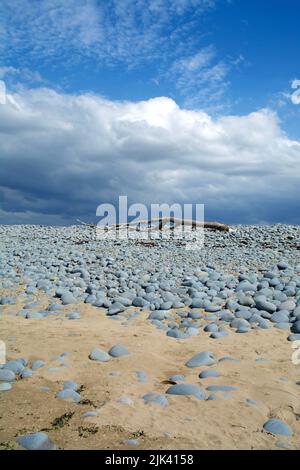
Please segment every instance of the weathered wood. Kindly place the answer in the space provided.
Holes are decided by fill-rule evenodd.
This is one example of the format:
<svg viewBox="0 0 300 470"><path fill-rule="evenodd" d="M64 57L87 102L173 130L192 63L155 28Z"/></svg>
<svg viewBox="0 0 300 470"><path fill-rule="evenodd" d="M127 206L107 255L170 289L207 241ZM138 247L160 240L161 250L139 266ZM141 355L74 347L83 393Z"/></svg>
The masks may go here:
<svg viewBox="0 0 300 470"><path fill-rule="evenodd" d="M85 226L87 226L91 228L95 228L96 226L96 224L88 223L83 221L79 219L75 219L78 220L76 221Z"/></svg>
<svg viewBox="0 0 300 470"><path fill-rule="evenodd" d="M105 230L112 230L114 229L119 230L125 228L132 230L137 230L137 226L139 226L139 231L141 225L147 225L153 230L162 230L164 226L170 223L174 224L174 228L181 225L184 226L192 226L192 228L201 227L214 230L224 231L229 232L229 226L225 224L218 222L203 222L198 220L188 219L183 219L171 217L158 217L153 219L145 220L141 220L129 222L122 224L118 224L107 226ZM90 224L77 219L77 221L84 225L92 228L96 228L96 224ZM158 228L151 227L154 223L158 223Z"/></svg>

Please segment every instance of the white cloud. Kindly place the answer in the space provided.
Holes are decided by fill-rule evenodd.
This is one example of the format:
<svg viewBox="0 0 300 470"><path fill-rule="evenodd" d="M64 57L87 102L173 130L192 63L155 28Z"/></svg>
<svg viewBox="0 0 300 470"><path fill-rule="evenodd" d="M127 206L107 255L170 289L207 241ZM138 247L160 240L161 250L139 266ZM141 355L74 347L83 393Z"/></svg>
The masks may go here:
<svg viewBox="0 0 300 470"><path fill-rule="evenodd" d="M64 58L69 61L92 57L101 62L114 64L118 62L133 66L150 58L163 57L166 52L172 53L184 35L184 28L201 16L203 12L214 7L214 0L194 0L190 1L180 0L111 0L99 3L95 0L48 0L34 2L27 0L2 0L0 6L0 48L3 58L9 58L18 55L21 61L24 53L40 60L47 58ZM174 19L183 17L187 12L190 19L183 19L178 25Z"/></svg>
<svg viewBox="0 0 300 470"><path fill-rule="evenodd" d="M41 57L61 55L64 51L71 48L76 49L83 49L98 40L100 31L98 20L99 16L95 0L67 0L63 2L59 0L45 0L42 2L33 2L29 0L2 0L0 10L1 14L2 34L1 36L3 53L8 54L12 52L14 55L25 51L34 57L39 56Z"/></svg>
<svg viewBox="0 0 300 470"><path fill-rule="evenodd" d="M293 81L291 86L293 90L295 90L291 95L291 100L294 105L300 104L300 80L298 79L293 80Z"/></svg>
<svg viewBox="0 0 300 470"><path fill-rule="evenodd" d="M43 82L43 80L39 72L33 71L25 67L26 68L18 68L11 66L3 66L1 67L0 68L0 79L9 78L13 77L18 79L18 81L33 83L39 83Z"/></svg>
<svg viewBox="0 0 300 470"><path fill-rule="evenodd" d="M176 61L173 65L173 71L175 72L184 73L197 72L207 67L211 64L212 59L215 57L216 53L213 45L208 46L202 49L192 56L183 58Z"/></svg>
<svg viewBox="0 0 300 470"><path fill-rule="evenodd" d="M236 222L268 220L299 221L300 142L290 140L281 129L276 114L266 109L243 116L230 116L214 119L204 111L191 111L179 108L173 100L163 97L137 102L113 102L94 95L64 95L45 88L19 91L10 96L6 105L0 105L0 195L2 220L25 221L41 219L73 222L79 217L92 220L98 203L115 201L120 194L127 194L131 202L197 202L206 204L207 217Z"/></svg>
<svg viewBox="0 0 300 470"><path fill-rule="evenodd" d="M153 75L146 79L155 82L164 89L167 85L171 93L182 98L186 107L205 107L210 110L225 108L224 95L229 85L228 76L230 68L239 64L217 58L217 51L213 45L202 47L204 28L202 19L205 12L212 10L215 6L215 0L108 0L104 2L93 0L45 0L41 2L33 2L29 0L1 0L0 5L0 53L4 62L9 66L11 60L18 61L23 72L19 77L20 81L30 82L25 72L30 62L34 68L44 67L48 70L60 69L69 70L79 65L88 71L92 63L93 73L102 66L106 69L118 66L124 69L143 69L142 78L145 73ZM17 74L10 69L10 76Z"/></svg>
<svg viewBox="0 0 300 470"><path fill-rule="evenodd" d="M229 83L227 76L230 70L230 65L217 60L217 55L215 47L211 44L192 55L175 60L167 75L168 81L175 81L177 89L184 98L184 104L189 108L204 108L211 111L218 109L219 110L225 108L227 104L224 99L224 95L228 87Z"/></svg>

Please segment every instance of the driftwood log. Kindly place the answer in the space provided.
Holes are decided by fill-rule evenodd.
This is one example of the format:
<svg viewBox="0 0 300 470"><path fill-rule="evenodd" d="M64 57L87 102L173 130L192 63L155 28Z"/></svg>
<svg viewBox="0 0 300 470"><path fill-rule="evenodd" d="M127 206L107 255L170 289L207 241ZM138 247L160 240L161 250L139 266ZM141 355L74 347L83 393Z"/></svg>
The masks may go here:
<svg viewBox="0 0 300 470"><path fill-rule="evenodd" d="M203 222L191 219L183 219L171 217L160 217L147 220L142 220L134 221L122 224L110 225L104 228L108 231L113 230L119 230L123 228L126 228L130 230L140 231L140 225L146 225L153 230L163 230L164 227L169 224L174 224L170 229L174 229L179 226L190 226L195 229L198 227L203 227L209 229L228 232L229 230L229 226L218 222ZM87 223L77 219L78 222L84 225L92 228L96 228L98 226L95 224ZM158 224L156 228L153 227L154 224Z"/></svg>

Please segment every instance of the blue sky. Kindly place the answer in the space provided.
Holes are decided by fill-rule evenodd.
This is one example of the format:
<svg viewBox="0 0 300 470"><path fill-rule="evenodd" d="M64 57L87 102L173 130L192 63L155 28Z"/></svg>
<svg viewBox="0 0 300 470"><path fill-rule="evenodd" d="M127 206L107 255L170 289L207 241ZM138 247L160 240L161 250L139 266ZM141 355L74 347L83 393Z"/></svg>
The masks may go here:
<svg viewBox="0 0 300 470"><path fill-rule="evenodd" d="M205 204L208 218L220 218L230 222L299 222L300 103L291 97L300 78L299 39L300 3L296 0L54 0L2 0L0 7L0 79L6 83L7 96L6 105L0 105L0 211L0 222L72 223L76 216L92 218L98 203L114 201L119 194L127 194L132 202L197 202Z"/></svg>

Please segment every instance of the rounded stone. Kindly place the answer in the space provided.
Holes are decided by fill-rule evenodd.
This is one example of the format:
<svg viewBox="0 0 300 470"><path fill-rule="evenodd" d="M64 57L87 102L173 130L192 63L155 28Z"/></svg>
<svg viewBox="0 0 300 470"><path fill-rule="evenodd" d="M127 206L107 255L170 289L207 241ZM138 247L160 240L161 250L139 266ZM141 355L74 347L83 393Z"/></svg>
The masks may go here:
<svg viewBox="0 0 300 470"><path fill-rule="evenodd" d="M169 301L165 301L167 302L163 302L160 306L160 309L163 310L170 310L172 307L173 302Z"/></svg>
<svg viewBox="0 0 300 470"><path fill-rule="evenodd" d="M78 312L70 312L72 313L68 313L67 316L69 320L79 320L80 318L80 313Z"/></svg>
<svg viewBox="0 0 300 470"><path fill-rule="evenodd" d="M271 324L267 319L261 319L258 324L258 328L262 329L266 329L270 328Z"/></svg>
<svg viewBox="0 0 300 470"><path fill-rule="evenodd" d="M38 432L36 433L29 434L27 435L22 437L17 440L17 443L28 450L54 450L57 448L55 444L51 441L46 433L42 432Z"/></svg>
<svg viewBox="0 0 300 470"><path fill-rule="evenodd" d="M124 443L126 445L134 446L138 446L139 445L139 441L136 439L127 439L129 440L125 440Z"/></svg>
<svg viewBox="0 0 300 470"><path fill-rule="evenodd" d="M257 297L255 300L255 305L258 310L264 310L270 313L274 313L277 309L277 307L272 303L267 301L265 298L261 297Z"/></svg>
<svg viewBox="0 0 300 470"><path fill-rule="evenodd" d="M168 388L166 392L167 394L178 395L193 396L199 400L205 400L206 396L205 392L199 387L195 385L191 384L175 384Z"/></svg>
<svg viewBox="0 0 300 470"><path fill-rule="evenodd" d="M173 328L175 329L169 329L166 334L167 336L172 337L178 339L186 339L190 336L188 334L184 333L185 332L179 330L178 328Z"/></svg>
<svg viewBox="0 0 300 470"><path fill-rule="evenodd" d="M117 400L118 403L127 404L125 405L133 406L134 402L130 398L126 396L123 396Z"/></svg>
<svg viewBox="0 0 300 470"><path fill-rule="evenodd" d="M10 382L14 381L16 377L15 378L15 374L12 370L6 369L0 369L0 381L9 382Z"/></svg>
<svg viewBox="0 0 300 470"><path fill-rule="evenodd" d="M207 325L206 324L203 330L206 332L214 332L218 331L218 325L215 324L215 323L211 323Z"/></svg>
<svg viewBox="0 0 300 470"><path fill-rule="evenodd" d="M218 398L216 394L211 394L207 397L207 401L212 401L217 399Z"/></svg>
<svg viewBox="0 0 300 470"><path fill-rule="evenodd" d="M300 320L297 320L292 326L291 330L293 333L300 334Z"/></svg>
<svg viewBox="0 0 300 470"><path fill-rule="evenodd" d="M206 370L199 373L199 378L202 379L212 377L219 377L221 375L218 371L214 370Z"/></svg>
<svg viewBox="0 0 300 470"><path fill-rule="evenodd" d="M219 391L225 392L236 391L240 389L237 387L232 386L218 385L210 385L212 386L208 386L206 390L214 392Z"/></svg>
<svg viewBox="0 0 300 470"><path fill-rule="evenodd" d="M129 355L129 352L127 348L121 345L116 345L112 347L108 352L109 355L116 358L117 357L123 356L125 355Z"/></svg>
<svg viewBox="0 0 300 470"><path fill-rule="evenodd" d="M220 314L220 320L224 321L228 323L229 323L234 320L235 317L234 316L231 312L224 312Z"/></svg>
<svg viewBox="0 0 300 470"><path fill-rule="evenodd" d="M88 411L90 412L86 412L81 415L82 418L93 417L99 416L98 415L98 413L94 411Z"/></svg>
<svg viewBox="0 0 300 470"><path fill-rule="evenodd" d="M277 265L278 269L283 270L288 269L289 266L287 262L283 261L280 261Z"/></svg>
<svg viewBox="0 0 300 470"><path fill-rule="evenodd" d="M12 389L12 387L11 383L5 382L1 382L0 385L0 392L3 392L8 391Z"/></svg>
<svg viewBox="0 0 300 470"><path fill-rule="evenodd" d="M65 381L63 384L63 386L64 390L68 389L76 391L78 390L79 386L76 382L72 381Z"/></svg>
<svg viewBox="0 0 300 470"><path fill-rule="evenodd" d="M0 300L0 304L5 305L11 305L15 304L15 299L12 297L2 297Z"/></svg>
<svg viewBox="0 0 300 470"><path fill-rule="evenodd" d="M181 382L185 381L185 379L184 375L182 375L176 374L178 375L174 375L169 378L170 381L173 382Z"/></svg>
<svg viewBox="0 0 300 470"><path fill-rule="evenodd" d="M145 372L143 371L137 371L136 374L137 378L140 383L146 383L147 381L147 376Z"/></svg>
<svg viewBox="0 0 300 470"><path fill-rule="evenodd" d="M149 315L149 319L154 320L163 320L168 316L168 312L166 311L154 311Z"/></svg>
<svg viewBox="0 0 300 470"><path fill-rule="evenodd" d="M247 320L251 319L252 313L250 309L249 310L244 309L242 310L237 310L235 313L235 317Z"/></svg>
<svg viewBox="0 0 300 470"><path fill-rule="evenodd" d="M210 338L215 339L219 339L227 336L230 334L226 331L225 330L221 331L213 332L210 336Z"/></svg>
<svg viewBox="0 0 300 470"><path fill-rule="evenodd" d="M283 302L279 305L280 310L286 310L291 311L295 310L296 306L296 303L292 300L287 300Z"/></svg>
<svg viewBox="0 0 300 470"><path fill-rule="evenodd" d="M32 370L36 370L43 367L45 364L46 363L42 360L36 360L32 362L32 367L31 365Z"/></svg>
<svg viewBox="0 0 300 470"><path fill-rule="evenodd" d="M289 335L287 339L292 342L295 341L300 341L300 334L291 334L293 335Z"/></svg>
<svg viewBox="0 0 300 470"><path fill-rule="evenodd" d="M28 319L38 319L45 318L43 317L48 315L44 315L40 312L28 312L27 314L26 312L25 318Z"/></svg>
<svg viewBox="0 0 300 470"><path fill-rule="evenodd" d="M199 319L203 318L203 314L202 314L199 312L189 312L188 315L189 318L195 319Z"/></svg>
<svg viewBox="0 0 300 470"><path fill-rule="evenodd" d="M144 299L140 297L135 297L132 302L132 305L136 307L140 307L141 308L146 306L150 303L148 302Z"/></svg>
<svg viewBox="0 0 300 470"><path fill-rule="evenodd" d="M205 307L205 311L210 313L214 313L219 311L221 310L221 306L217 305L208 305L206 306Z"/></svg>
<svg viewBox="0 0 300 470"><path fill-rule="evenodd" d="M90 359L95 361L106 362L110 360L111 358L111 356L106 352L100 349L96 348L94 348L91 352L89 356Z"/></svg>
<svg viewBox="0 0 300 470"><path fill-rule="evenodd" d="M257 405L257 404L256 400L250 399L246 399L246 403L250 405Z"/></svg>
<svg viewBox="0 0 300 470"><path fill-rule="evenodd" d="M24 367L24 366L21 360L11 360L4 364L3 368L6 369L13 371L15 374L19 374L23 371Z"/></svg>
<svg viewBox="0 0 300 470"><path fill-rule="evenodd" d="M215 362L214 355L210 352L200 352L194 356L188 361L187 361L185 365L190 368L197 367L204 365L209 366L214 364Z"/></svg>
<svg viewBox="0 0 300 470"><path fill-rule="evenodd" d="M76 303L76 300L72 293L68 292L66 292L62 294L61 299L63 305L66 305Z"/></svg>
<svg viewBox="0 0 300 470"><path fill-rule="evenodd" d="M289 316L288 312L282 310L282 311L275 312L273 315L272 314L270 320L275 323L288 322L289 320Z"/></svg>
<svg viewBox="0 0 300 470"><path fill-rule="evenodd" d="M24 369L21 373L20 375L22 379L25 379L31 377L33 375L33 371L30 369Z"/></svg>
<svg viewBox="0 0 300 470"><path fill-rule="evenodd" d="M190 336L198 336L199 332L197 328L192 326L190 327L188 327L186 331L186 334Z"/></svg>
<svg viewBox="0 0 300 470"><path fill-rule="evenodd" d="M143 399L145 404L150 404L148 403L155 404L156 404L163 407L168 406L169 403L165 396L159 394L155 392L151 392L146 394L142 397Z"/></svg>
<svg viewBox="0 0 300 470"><path fill-rule="evenodd" d="M202 298L194 298L192 301L191 305L189 306L192 308L203 308L204 306L204 302Z"/></svg>
<svg viewBox="0 0 300 470"><path fill-rule="evenodd" d="M275 435L280 435L287 436L289 437L293 435L293 433L291 429L287 424L282 421L278 419L273 418L264 423L263 428L265 431Z"/></svg>
<svg viewBox="0 0 300 470"><path fill-rule="evenodd" d="M288 322L278 322L274 324L274 327L280 329L286 329L286 330L290 329L291 324Z"/></svg>
<svg viewBox="0 0 300 470"><path fill-rule="evenodd" d="M242 333L240 334L247 333L252 329L245 327L239 327L241 328L237 328L236 333Z"/></svg>
<svg viewBox="0 0 300 470"><path fill-rule="evenodd" d="M81 397L79 393L72 389L64 389L56 394L56 398L77 403L79 403L81 399Z"/></svg>

